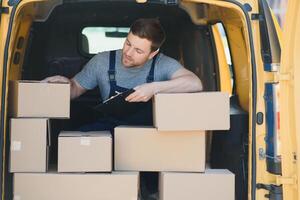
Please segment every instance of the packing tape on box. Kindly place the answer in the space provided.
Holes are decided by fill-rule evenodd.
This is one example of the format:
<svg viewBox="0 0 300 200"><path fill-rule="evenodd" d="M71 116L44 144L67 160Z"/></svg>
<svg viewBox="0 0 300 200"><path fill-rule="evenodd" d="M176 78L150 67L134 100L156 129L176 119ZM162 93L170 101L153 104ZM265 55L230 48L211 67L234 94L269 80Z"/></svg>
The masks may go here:
<svg viewBox="0 0 300 200"><path fill-rule="evenodd" d="M22 145L21 141L12 141L11 148L12 151L20 151L22 146Z"/></svg>
<svg viewBox="0 0 300 200"><path fill-rule="evenodd" d="M80 140L80 145L87 146L89 146L91 142L90 138L88 137L81 137Z"/></svg>

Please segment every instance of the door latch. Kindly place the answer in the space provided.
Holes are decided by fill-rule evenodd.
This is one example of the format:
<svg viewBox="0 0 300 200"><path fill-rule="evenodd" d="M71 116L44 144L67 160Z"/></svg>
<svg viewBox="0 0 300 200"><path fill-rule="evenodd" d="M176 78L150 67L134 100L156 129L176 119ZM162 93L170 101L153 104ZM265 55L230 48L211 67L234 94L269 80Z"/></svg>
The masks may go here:
<svg viewBox="0 0 300 200"><path fill-rule="evenodd" d="M9 8L7 7L0 7L0 14L8 14L9 12Z"/></svg>

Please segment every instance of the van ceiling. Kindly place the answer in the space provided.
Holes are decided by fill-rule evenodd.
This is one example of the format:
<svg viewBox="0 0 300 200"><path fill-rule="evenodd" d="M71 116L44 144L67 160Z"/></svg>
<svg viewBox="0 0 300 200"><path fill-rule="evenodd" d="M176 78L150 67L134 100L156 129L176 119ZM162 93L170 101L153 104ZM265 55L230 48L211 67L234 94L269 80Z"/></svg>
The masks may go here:
<svg viewBox="0 0 300 200"><path fill-rule="evenodd" d="M181 9L177 6L173 6L160 4L153 4L149 3L145 4L141 4L130 2L106 2L105 2L65 3L55 8L52 13L49 20L58 20L62 23L68 23L72 22L82 24L89 24L105 26L130 26L133 21L138 18L142 17L147 18L154 17L158 17L162 24L167 24L171 26L177 25L191 21L189 15L185 11Z"/></svg>
<svg viewBox="0 0 300 200"><path fill-rule="evenodd" d="M78 41L80 30L86 26L128 27L137 19L143 17L143 18L156 17L160 20L166 32L167 38L166 42L163 48L168 48L169 55L176 58L179 58L178 44L181 37L180 34L188 29L188 27L193 27L195 26L186 12L177 6L171 6L160 4L142 4L126 2L101 2L95 2L65 3L56 7L45 22L36 22L33 24L33 28L39 37L44 37L44 49L47 45L47 49L43 50L48 52L42 57L48 57L48 59L52 59L52 57L69 56L76 56L78 53Z"/></svg>

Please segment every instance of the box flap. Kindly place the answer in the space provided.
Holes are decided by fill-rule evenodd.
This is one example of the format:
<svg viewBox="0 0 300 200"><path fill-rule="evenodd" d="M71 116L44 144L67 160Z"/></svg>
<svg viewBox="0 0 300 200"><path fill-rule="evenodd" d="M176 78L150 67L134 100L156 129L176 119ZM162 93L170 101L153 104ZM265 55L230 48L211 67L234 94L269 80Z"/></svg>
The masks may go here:
<svg viewBox="0 0 300 200"><path fill-rule="evenodd" d="M205 172L207 174L223 174L234 175L232 172L227 169L206 169Z"/></svg>
<svg viewBox="0 0 300 200"><path fill-rule="evenodd" d="M35 83L44 84L42 83L47 84L68 84L70 83L55 82L45 82L37 80L16 80L16 82L21 83Z"/></svg>
<svg viewBox="0 0 300 200"><path fill-rule="evenodd" d="M50 119L48 119L47 122L47 146L51 146L51 130Z"/></svg>
<svg viewBox="0 0 300 200"><path fill-rule="evenodd" d="M134 127L135 129L144 130L156 130L158 129L152 126L135 126L125 125L121 125L114 128L116 129L114 130L119 129L132 129Z"/></svg>
<svg viewBox="0 0 300 200"><path fill-rule="evenodd" d="M46 164L45 167L46 165L45 171L47 172L49 168L49 162L50 156L49 158L50 152L50 146L47 146L46 149L46 162L45 160Z"/></svg>
<svg viewBox="0 0 300 200"><path fill-rule="evenodd" d="M227 169L216 169L206 168L203 174L202 175L218 174L227 175L235 175L232 172ZM172 172L161 172L159 173L163 176L166 175L170 175L174 174L175 175L179 175L177 174L181 172L174 172L170 171ZM198 172L190 172L187 174L194 174L201 175ZM182 174L184 174L183 172Z"/></svg>
<svg viewBox="0 0 300 200"><path fill-rule="evenodd" d="M88 132L74 131L62 131L61 133L60 131L59 137L111 137L111 133L108 131L92 131Z"/></svg>

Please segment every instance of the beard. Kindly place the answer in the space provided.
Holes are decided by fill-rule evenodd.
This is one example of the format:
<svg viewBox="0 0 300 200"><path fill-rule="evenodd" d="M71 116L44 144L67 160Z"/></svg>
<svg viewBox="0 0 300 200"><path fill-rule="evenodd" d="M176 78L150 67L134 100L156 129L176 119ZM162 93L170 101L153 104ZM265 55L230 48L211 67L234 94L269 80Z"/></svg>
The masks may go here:
<svg viewBox="0 0 300 200"><path fill-rule="evenodd" d="M135 64L134 60L130 57L126 56L127 55L122 54L122 64L126 67L134 67L135 65Z"/></svg>

